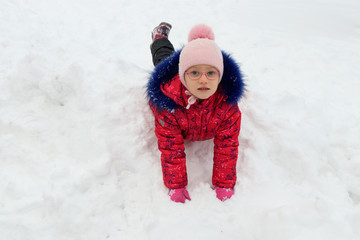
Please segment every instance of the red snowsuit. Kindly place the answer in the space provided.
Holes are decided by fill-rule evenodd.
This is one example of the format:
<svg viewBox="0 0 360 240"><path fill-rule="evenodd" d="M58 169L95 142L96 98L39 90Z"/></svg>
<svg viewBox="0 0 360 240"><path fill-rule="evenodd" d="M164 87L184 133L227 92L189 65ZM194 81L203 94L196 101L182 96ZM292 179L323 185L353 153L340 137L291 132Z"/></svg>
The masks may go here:
<svg viewBox="0 0 360 240"><path fill-rule="evenodd" d="M241 113L236 103L228 103L229 97L225 92L222 85L220 84L216 93L209 98L204 100L198 100L187 109L189 95L185 94L186 89L180 81L178 73L169 80L160 82L156 87L156 94L151 89L150 83L148 86L148 95L150 99L150 105L155 117L155 132L158 139L158 147L161 152L161 162L163 173L164 184L171 189L181 188L187 185L187 176L184 140L189 140L193 141L206 140L214 138L214 159L212 184L217 187L233 188L236 182L236 166L238 154L238 138L240 129L241 117ZM172 101L173 106L178 106L173 109L166 108L162 109L165 101ZM161 71L155 69L156 74L151 77L157 79ZM160 97L165 99L160 105L158 102ZM242 93L243 83L241 82L241 89L240 96L235 100L239 99ZM239 69L235 68L236 73L240 74ZM168 68L169 65L162 64L159 68L164 65ZM226 67L223 75L226 77ZM175 52L175 60L178 59ZM241 75L237 76L241 80Z"/></svg>

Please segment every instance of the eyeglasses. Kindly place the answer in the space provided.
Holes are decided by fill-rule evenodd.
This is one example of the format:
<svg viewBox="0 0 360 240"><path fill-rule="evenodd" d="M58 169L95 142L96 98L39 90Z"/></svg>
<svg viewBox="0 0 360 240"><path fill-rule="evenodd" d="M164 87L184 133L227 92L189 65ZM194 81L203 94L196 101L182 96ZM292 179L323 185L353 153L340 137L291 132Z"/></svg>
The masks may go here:
<svg viewBox="0 0 360 240"><path fill-rule="evenodd" d="M208 80L214 80L218 79L219 75L219 73L218 71L210 70L212 71L205 72L193 71L189 72L185 72L191 80L197 80L201 78L204 73Z"/></svg>

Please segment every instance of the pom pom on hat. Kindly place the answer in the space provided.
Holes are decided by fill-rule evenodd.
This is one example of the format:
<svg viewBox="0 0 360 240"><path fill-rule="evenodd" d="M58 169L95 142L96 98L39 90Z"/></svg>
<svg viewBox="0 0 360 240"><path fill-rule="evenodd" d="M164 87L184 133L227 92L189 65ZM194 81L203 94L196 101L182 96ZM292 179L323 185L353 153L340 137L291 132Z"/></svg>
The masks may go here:
<svg viewBox="0 0 360 240"><path fill-rule="evenodd" d="M189 42L196 39L201 38L206 38L211 40L215 40L215 37L213 32L211 28L208 26L204 24L201 24L194 26L191 30L188 37L188 42Z"/></svg>
<svg viewBox="0 0 360 240"><path fill-rule="evenodd" d="M220 49L214 41L215 37L212 30L208 25L200 24L193 27L189 33L188 39L189 41L187 45L183 48L180 54L179 65L179 77L184 86L187 88L184 75L186 70L193 66L202 64L211 66L216 67L220 74L219 82L221 80L223 72L223 58L222 53Z"/></svg>

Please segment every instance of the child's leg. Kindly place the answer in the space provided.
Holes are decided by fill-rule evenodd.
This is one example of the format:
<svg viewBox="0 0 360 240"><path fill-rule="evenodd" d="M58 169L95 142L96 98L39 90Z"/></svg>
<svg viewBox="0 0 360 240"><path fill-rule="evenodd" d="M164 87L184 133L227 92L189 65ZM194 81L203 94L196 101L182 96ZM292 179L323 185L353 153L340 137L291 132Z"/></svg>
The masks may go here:
<svg viewBox="0 0 360 240"><path fill-rule="evenodd" d="M163 22L153 29L152 35L152 39L153 41L150 47L154 66L155 66L159 63L165 58L169 56L174 52L174 48L170 41L168 40L168 36L170 31L172 27L169 23Z"/></svg>
<svg viewBox="0 0 360 240"><path fill-rule="evenodd" d="M169 56L174 52L174 48L170 41L166 38L159 38L154 41L151 46L151 52L154 66L155 66L159 63L165 58Z"/></svg>

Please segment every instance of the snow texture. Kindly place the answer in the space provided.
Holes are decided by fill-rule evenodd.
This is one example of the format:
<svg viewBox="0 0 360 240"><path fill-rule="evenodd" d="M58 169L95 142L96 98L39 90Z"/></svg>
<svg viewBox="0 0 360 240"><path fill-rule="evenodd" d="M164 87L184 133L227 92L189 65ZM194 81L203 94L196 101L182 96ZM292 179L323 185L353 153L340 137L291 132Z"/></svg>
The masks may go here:
<svg viewBox="0 0 360 240"><path fill-rule="evenodd" d="M1 2L0 20L0 239L14 240L35 239L40 240L147 239L152 240L173 239L312 240L316 239L337 240L360 240L360 44L360 2L355 0L267 0L182 1L62 0L40 0L34 1L10 0ZM153 68L149 49L151 30L162 21L169 21L173 27L170 38L178 50L186 43L188 34L192 26L203 22L212 27L219 47L230 53L240 63L245 76L248 91L239 104L243 114L238 163L238 179L234 196L225 202L218 201L211 187L212 158L213 141L186 142L187 163L189 179L188 189L192 200L182 204L171 202L162 181L160 157L154 132L153 117L146 100L145 85Z"/></svg>

